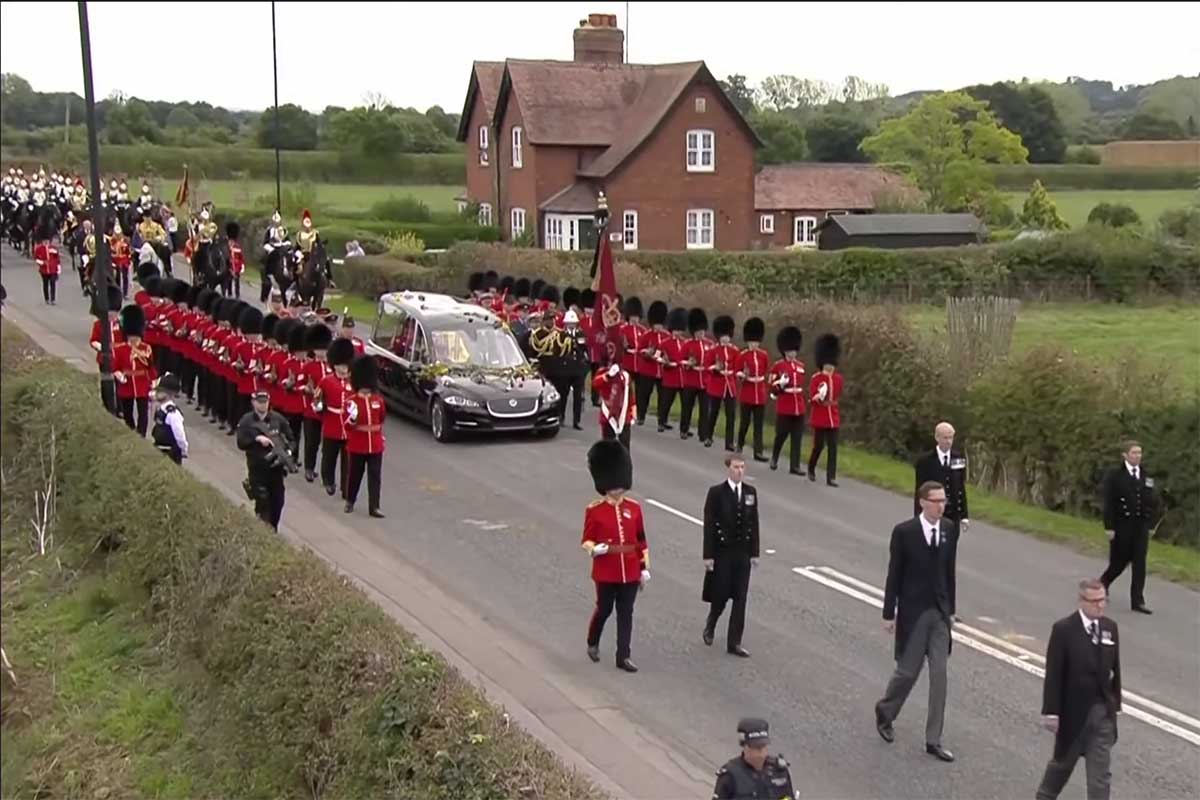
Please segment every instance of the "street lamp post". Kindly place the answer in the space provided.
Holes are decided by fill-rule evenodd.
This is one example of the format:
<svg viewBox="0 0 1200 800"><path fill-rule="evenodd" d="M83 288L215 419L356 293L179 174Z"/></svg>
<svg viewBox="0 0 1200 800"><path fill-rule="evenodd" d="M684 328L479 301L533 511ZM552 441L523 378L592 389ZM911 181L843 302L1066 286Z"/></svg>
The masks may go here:
<svg viewBox="0 0 1200 800"><path fill-rule="evenodd" d="M276 26L275 3L271 2L273 72L274 78L274 137L276 168L276 209L281 210L281 173L280 150L280 129L278 79L276 42Z"/></svg>

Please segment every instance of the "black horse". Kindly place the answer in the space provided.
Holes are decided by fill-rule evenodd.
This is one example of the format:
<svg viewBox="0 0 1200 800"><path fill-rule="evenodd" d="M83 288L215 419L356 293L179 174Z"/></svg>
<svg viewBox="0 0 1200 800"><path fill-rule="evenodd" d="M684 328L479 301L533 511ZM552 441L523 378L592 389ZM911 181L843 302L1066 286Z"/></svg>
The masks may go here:
<svg viewBox="0 0 1200 800"><path fill-rule="evenodd" d="M222 234L212 242L199 244L192 257L193 283L214 291L221 290L228 296L228 288L231 284L231 260L228 239Z"/></svg>
<svg viewBox="0 0 1200 800"><path fill-rule="evenodd" d="M266 302L269 296L273 282L281 294L285 294L295 281L294 266L295 245L291 241L286 241L272 249L266 256L263 261L261 301Z"/></svg>
<svg viewBox="0 0 1200 800"><path fill-rule="evenodd" d="M297 294L302 304L314 310L322 307L325 292L328 286L329 274L329 262L323 242L318 238L309 254L303 260L297 282Z"/></svg>

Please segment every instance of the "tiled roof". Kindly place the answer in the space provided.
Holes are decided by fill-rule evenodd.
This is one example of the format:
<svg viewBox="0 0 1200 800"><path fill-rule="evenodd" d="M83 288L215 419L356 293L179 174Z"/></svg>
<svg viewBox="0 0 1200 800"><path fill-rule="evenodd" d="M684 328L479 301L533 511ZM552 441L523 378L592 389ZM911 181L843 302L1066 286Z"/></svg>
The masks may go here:
<svg viewBox="0 0 1200 800"><path fill-rule="evenodd" d="M804 163L765 166L755 177L755 210L873 210L876 205L876 195L881 192L914 193L914 189L903 177L872 165L861 164Z"/></svg>
<svg viewBox="0 0 1200 800"><path fill-rule="evenodd" d="M465 141L468 135L467 127L474 102L479 101L483 103L485 118L489 120L494 116L496 102L505 66L503 62L475 61L472 67L472 75L458 131L458 141Z"/></svg>
<svg viewBox="0 0 1200 800"><path fill-rule="evenodd" d="M948 214L870 214L836 215L827 219L822 226L837 225L849 235L910 235L933 234L968 234L977 235L983 232L984 225L975 215L968 213Z"/></svg>
<svg viewBox="0 0 1200 800"><path fill-rule="evenodd" d="M556 193L540 204L539 209L543 211L555 213L580 213L591 214L596 210L598 189L589 181L581 180L573 183Z"/></svg>

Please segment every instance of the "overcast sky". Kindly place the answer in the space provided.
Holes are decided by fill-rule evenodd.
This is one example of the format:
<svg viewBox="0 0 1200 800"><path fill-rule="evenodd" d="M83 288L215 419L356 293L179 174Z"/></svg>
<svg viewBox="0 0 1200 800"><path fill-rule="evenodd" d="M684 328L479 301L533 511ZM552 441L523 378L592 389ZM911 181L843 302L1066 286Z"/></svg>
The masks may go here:
<svg viewBox="0 0 1200 800"><path fill-rule="evenodd" d="M893 94L1020 78L1060 80L1077 75L1123 85L1200 72L1200 4L1194 3L735 3L572 2L410 3L277 3L280 99L318 112L327 105L359 105L367 92L380 92L397 105L460 111L472 60L571 59L573 28L590 12L615 13L628 36L631 61L643 64L704 59L716 77L742 72L753 84L776 72L840 82L848 73L889 85ZM97 98L117 90L147 99L204 101L236 109L263 109L272 102L271 3L250 1L238 3L88 3ZM0 4L0 71L21 74L39 91L82 91L76 2L7 2Z"/></svg>

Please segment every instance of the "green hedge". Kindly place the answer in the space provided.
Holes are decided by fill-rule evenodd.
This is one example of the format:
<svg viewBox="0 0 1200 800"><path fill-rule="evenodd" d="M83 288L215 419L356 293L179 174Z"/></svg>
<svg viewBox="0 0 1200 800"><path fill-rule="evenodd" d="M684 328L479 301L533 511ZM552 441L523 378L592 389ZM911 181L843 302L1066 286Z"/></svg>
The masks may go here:
<svg viewBox="0 0 1200 800"><path fill-rule="evenodd" d="M1200 168L1164 167L1117 167L1087 164L1025 164L1021 165L990 165L998 189L1027 192L1035 181L1041 181L1047 190L1082 190L1095 189L1116 190L1193 189L1200 178Z"/></svg>
<svg viewBox="0 0 1200 800"><path fill-rule="evenodd" d="M465 178L465 163L462 153L434 154L398 154L390 158L375 161L334 151L282 151L281 169L284 182L309 181L329 183L461 185ZM184 148L153 145L103 145L100 150L101 173L151 174L179 179L186 163L194 178L223 179L244 178L273 180L275 176L275 154L273 150L238 147ZM51 163L84 172L88 161L86 142L65 147L60 144L38 157L15 157L2 164L5 171L10 164L36 169L39 163Z"/></svg>
<svg viewBox="0 0 1200 800"><path fill-rule="evenodd" d="M600 798L599 792L567 769L527 734L517 729L439 657L423 649L375 605L310 552L295 549L215 489L173 465L97 404L94 377L20 347L18 332L5 323L2 401L6 492L31 488L47 453L54 454L58 480L58 520L50 569L61 576L101 570L104 596L125 599L153 626L160 648L186 668L179 681L205 700L185 722L197 734L219 739L222 744L187 756L209 767L187 795L212 797L262 794L265 786L286 786L288 796L467 798ZM5 528L5 536L26 536L27 527L19 532ZM233 450L227 456L232 467L239 457Z"/></svg>

